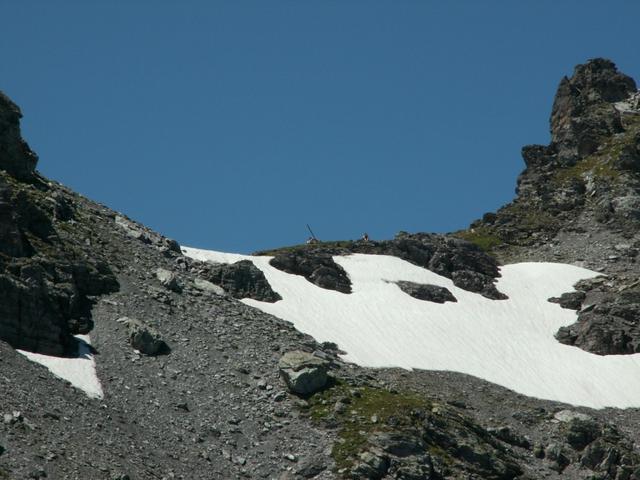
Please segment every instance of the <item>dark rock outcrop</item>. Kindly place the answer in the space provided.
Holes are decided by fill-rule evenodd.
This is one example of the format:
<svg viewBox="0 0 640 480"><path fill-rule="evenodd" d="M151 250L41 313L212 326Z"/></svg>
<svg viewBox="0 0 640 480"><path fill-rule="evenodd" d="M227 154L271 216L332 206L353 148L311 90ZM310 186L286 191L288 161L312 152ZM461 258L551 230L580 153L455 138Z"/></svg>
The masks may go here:
<svg viewBox="0 0 640 480"><path fill-rule="evenodd" d="M563 294L559 297L553 297L548 300L553 303L558 303L562 308L574 310L580 310L582 303L585 299L586 295L585 293L580 291L574 292L568 292Z"/></svg>
<svg viewBox="0 0 640 480"><path fill-rule="evenodd" d="M553 443L548 445L545 450L545 455L548 460L555 463L555 469L560 472L570 467L583 469L592 472L596 478L634 478L638 471L640 457L634 450L633 443L626 439L614 425L599 422L592 416L569 410L563 410L554 415L555 419L559 420L559 432L562 438L562 443Z"/></svg>
<svg viewBox="0 0 640 480"><path fill-rule="evenodd" d="M455 285L463 289L477 293L492 299L503 299L507 297L495 288L495 280L500 276L497 261L471 242L451 236L422 233L410 234L401 232L392 240L383 241L331 242L300 246L272 251L257 252L256 255L275 255L270 263L275 267L289 273L301 275L318 286L347 293L351 291L350 282L344 270L332 260L333 255L347 255L355 253L385 255L395 256L448 278L452 279Z"/></svg>
<svg viewBox="0 0 640 480"><path fill-rule="evenodd" d="M63 259L57 261L35 257L4 263L0 262L4 272L0 274L0 338L16 348L53 355L73 354L76 346L72 334L87 333L91 325L91 308L93 303L89 297L115 291L119 285L105 264L76 263Z"/></svg>
<svg viewBox="0 0 640 480"><path fill-rule="evenodd" d="M425 284L421 284L405 281L396 282L400 289L409 295L417 299L437 303L444 303L448 301L453 302L457 302L457 300L451 292L446 287L442 287L435 285Z"/></svg>
<svg viewBox="0 0 640 480"><path fill-rule="evenodd" d="M18 106L13 103L4 93L0 92L0 169L20 180L29 180L33 178L38 158L21 136L19 123L22 116L21 112Z"/></svg>
<svg viewBox="0 0 640 480"><path fill-rule="evenodd" d="M510 445L516 446L521 448L528 449L531 447L531 443L526 437L515 432L507 426L503 426L498 428L493 428L487 429L487 432L502 441Z"/></svg>
<svg viewBox="0 0 640 480"><path fill-rule="evenodd" d="M623 279L615 278L605 280L601 278L579 283L577 287L582 295L582 299L575 309L580 309L576 323L559 329L556 336L560 343L579 347L587 351L601 355L622 354L631 354L640 352L640 290L637 286L625 287Z"/></svg>
<svg viewBox="0 0 640 480"><path fill-rule="evenodd" d="M62 239L57 230L66 227L65 223L73 218L74 213L72 203L51 189L49 184L37 179L34 170L37 158L20 137L19 123L20 111L6 96L0 93L0 338L16 348L54 355L73 354L76 347L72 334L87 332L91 327L91 307L93 302L90 297L117 290L118 282L106 263L94 257L83 243L71 244Z"/></svg>
<svg viewBox="0 0 640 480"><path fill-rule="evenodd" d="M281 296L273 290L263 273L250 260L243 260L232 264L213 264L207 263L201 265L201 276L208 281L223 288L225 292L238 299L249 298L266 302L275 302L281 300Z"/></svg>
<svg viewBox="0 0 640 480"><path fill-rule="evenodd" d="M351 293L351 283L344 269L334 261L330 252L326 252L318 248L304 250L301 249L288 252L277 253L270 263L271 265L278 269L288 273L303 276L312 283L322 288L333 290L346 294Z"/></svg>

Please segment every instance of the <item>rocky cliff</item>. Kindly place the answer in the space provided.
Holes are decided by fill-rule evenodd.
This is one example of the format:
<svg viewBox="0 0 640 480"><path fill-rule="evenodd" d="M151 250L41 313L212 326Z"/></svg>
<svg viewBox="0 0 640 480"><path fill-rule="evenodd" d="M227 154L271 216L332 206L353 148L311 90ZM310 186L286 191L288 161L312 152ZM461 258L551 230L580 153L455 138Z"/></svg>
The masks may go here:
<svg viewBox="0 0 640 480"><path fill-rule="evenodd" d="M19 123L20 111L3 93L0 97L0 338L14 347L36 352L57 355L72 354L75 350L73 334L89 332L91 325L91 297L117 290L118 284L106 261L83 242L68 233L84 213L77 210L73 196L55 188L35 172L37 158L20 135Z"/></svg>

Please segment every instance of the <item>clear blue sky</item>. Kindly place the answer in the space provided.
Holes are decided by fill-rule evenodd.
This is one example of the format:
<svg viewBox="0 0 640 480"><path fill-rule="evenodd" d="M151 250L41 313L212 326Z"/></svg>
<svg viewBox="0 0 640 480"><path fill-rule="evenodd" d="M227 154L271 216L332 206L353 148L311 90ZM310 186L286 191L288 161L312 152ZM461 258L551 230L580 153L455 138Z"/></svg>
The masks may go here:
<svg viewBox="0 0 640 480"><path fill-rule="evenodd" d="M548 118L557 83L579 63L596 56L610 57L625 72L640 80L638 25L640 2L583 0L489 1L262 0L250 1L0 1L3 24L0 34L0 87L23 108L23 135L40 156L39 171L187 245L241 252L303 242L307 235L305 224L310 223L320 239L357 238L366 230L372 238L390 238L398 231L450 231L462 228L486 211L492 211L513 197L516 177L524 166L519 151L524 144L548 142Z"/></svg>

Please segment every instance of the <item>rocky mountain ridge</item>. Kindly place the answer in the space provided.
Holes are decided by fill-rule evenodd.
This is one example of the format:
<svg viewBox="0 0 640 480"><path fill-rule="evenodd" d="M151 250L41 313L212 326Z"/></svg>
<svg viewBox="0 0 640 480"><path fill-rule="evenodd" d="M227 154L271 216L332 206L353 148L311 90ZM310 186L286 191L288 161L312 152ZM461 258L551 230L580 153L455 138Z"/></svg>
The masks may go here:
<svg viewBox="0 0 640 480"><path fill-rule="evenodd" d="M0 383L3 419L0 429L0 478L109 479L235 478L478 479L635 479L640 478L640 417L637 409L594 411L526 397L484 381L456 373L362 368L342 361L336 344L319 344L281 320L239 302L237 298L279 300L260 271L248 264L210 265L183 256L177 243L36 173L37 158L19 134L19 108L4 95L0 97ZM637 221L638 108L634 83L607 60L597 59L577 67L573 77L562 79L552 111L552 144L523 148L526 168L520 177L514 202L474 223L470 230L453 235L401 234L392 241L327 243L268 252L277 268L306 278L315 285L347 293L351 285L331 256L355 253L394 255L452 279L456 285L500 302L502 295L494 286L500 261L537 259L581 263L610 275L581 285L578 294L557 299L563 306L580 310L579 322L558 335L559 340L602 354L635 352L637 344ZM93 400L18 353L15 348L56 355L74 356L74 333L90 333L105 398ZM145 355L131 333L132 318L168 348ZM299 390L294 381L312 373L316 368L324 375L321 389ZM429 301L450 296L419 285L404 285Z"/></svg>
<svg viewBox="0 0 640 480"><path fill-rule="evenodd" d="M503 262L526 256L526 251L534 255L544 255L544 245L564 243L568 247L574 246L563 236L608 234L617 241L611 243L611 249L620 244L628 245L626 253L632 257L638 227L640 199L640 111L635 100L637 96L636 84L631 78L619 72L613 63L604 59L595 59L576 67L573 77L563 78L556 94L551 115L551 143L547 145L527 145L521 150L526 167L518 178L515 199L494 213L488 213L459 235L492 250ZM582 261L589 265L583 245L575 241L574 253L564 250L555 252L559 260ZM595 257L591 262L601 269L603 265L594 263L602 259Z"/></svg>

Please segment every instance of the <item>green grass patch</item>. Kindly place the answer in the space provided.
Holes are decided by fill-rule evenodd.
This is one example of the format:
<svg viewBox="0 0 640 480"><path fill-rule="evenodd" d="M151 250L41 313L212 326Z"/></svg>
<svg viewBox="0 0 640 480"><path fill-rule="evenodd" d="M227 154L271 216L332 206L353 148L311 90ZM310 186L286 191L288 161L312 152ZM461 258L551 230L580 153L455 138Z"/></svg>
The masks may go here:
<svg viewBox="0 0 640 480"><path fill-rule="evenodd" d="M338 382L334 387L312 396L309 400L309 415L316 421L335 419L340 426L337 440L332 449L332 454L338 469L351 468L360 453L365 450L369 436L376 431L387 431L391 429L388 425L390 418L394 418L394 430L404 427L412 427L415 420L411 413L417 410L430 411L433 405L426 398L410 393L395 393L384 389L369 387L353 388L342 382ZM344 411L337 413L334 408L337 401L343 401L346 405Z"/></svg>
<svg viewBox="0 0 640 480"><path fill-rule="evenodd" d="M604 142L599 150L579 161L573 166L559 170L552 180L557 186L576 179L583 179L588 175L611 182L616 182L619 178L622 172L613 164L620 156L624 149L635 144L640 133L640 116L638 117L630 117L625 119L625 131L620 134L611 136Z"/></svg>
<svg viewBox="0 0 640 480"><path fill-rule="evenodd" d="M455 235L478 246L481 249L486 252L492 252L494 248L504 243L501 238L486 227L477 228L456 232Z"/></svg>
<svg viewBox="0 0 640 480"><path fill-rule="evenodd" d="M564 184L575 179L583 179L588 175L592 175L598 178L613 181L618 178L620 172L612 166L613 159L618 157L622 147L614 149L612 146L612 150L608 150L608 153L600 152L587 157L570 167L559 170L556 174L552 181L557 185Z"/></svg>

